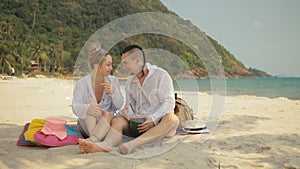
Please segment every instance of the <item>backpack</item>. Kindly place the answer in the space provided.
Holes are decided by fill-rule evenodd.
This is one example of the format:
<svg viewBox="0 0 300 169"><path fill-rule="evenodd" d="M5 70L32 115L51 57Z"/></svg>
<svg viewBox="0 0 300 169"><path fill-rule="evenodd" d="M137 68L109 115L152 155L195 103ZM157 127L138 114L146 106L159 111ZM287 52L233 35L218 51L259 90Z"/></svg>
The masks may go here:
<svg viewBox="0 0 300 169"><path fill-rule="evenodd" d="M175 115L177 115L179 119L179 123L180 121L178 128L183 128L185 123L185 121L189 120L193 120L194 118L194 116L193 109L189 107L187 103L181 98L177 97L177 93L175 93L175 107L174 111Z"/></svg>

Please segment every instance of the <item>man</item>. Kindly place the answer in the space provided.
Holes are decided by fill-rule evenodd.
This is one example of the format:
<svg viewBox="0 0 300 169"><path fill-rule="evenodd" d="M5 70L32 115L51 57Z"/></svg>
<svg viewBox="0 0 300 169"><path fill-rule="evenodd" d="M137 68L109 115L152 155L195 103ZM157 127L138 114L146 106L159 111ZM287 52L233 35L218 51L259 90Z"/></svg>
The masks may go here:
<svg viewBox="0 0 300 169"><path fill-rule="evenodd" d="M170 137L174 135L179 124L179 121L177 117L174 113L175 102L173 84L172 80L169 74L164 70L148 63L146 63L144 53L141 47L134 45L126 47L122 52L122 60L124 68L129 72L130 76L126 84L126 105L122 112L122 116L114 118L111 123L111 128L103 142L94 143L88 140L80 140L79 143L80 151L84 153L103 152L107 152L111 151L113 147L121 142L122 140L123 133L128 133L130 116L137 115L142 115L146 116L146 121L138 126L137 130L143 134L128 142L121 144L119 148L122 154L130 154L134 148L138 147L138 146L157 141L165 137Z"/></svg>

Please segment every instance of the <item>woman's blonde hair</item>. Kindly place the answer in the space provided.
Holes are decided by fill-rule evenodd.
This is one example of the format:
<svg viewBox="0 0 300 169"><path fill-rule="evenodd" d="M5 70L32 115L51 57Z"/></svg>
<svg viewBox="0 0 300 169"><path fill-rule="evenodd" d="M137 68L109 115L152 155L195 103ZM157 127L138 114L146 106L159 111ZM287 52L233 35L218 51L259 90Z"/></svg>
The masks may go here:
<svg viewBox="0 0 300 169"><path fill-rule="evenodd" d="M88 56L89 54L88 60L90 69L92 70L94 69L94 65L97 64L102 65L104 61L104 59L108 54L109 56L109 53L103 49L101 48L101 44L97 43L94 43L90 45L88 49Z"/></svg>

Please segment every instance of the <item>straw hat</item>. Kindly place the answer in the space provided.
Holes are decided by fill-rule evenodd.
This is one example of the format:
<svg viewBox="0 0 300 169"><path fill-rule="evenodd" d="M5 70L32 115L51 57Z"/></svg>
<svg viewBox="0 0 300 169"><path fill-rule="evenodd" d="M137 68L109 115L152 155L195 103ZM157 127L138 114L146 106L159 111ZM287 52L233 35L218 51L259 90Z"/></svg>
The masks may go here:
<svg viewBox="0 0 300 169"><path fill-rule="evenodd" d="M189 121L185 121L184 128L184 130L189 131L196 131L203 130L207 128L204 122L197 120L187 120Z"/></svg>

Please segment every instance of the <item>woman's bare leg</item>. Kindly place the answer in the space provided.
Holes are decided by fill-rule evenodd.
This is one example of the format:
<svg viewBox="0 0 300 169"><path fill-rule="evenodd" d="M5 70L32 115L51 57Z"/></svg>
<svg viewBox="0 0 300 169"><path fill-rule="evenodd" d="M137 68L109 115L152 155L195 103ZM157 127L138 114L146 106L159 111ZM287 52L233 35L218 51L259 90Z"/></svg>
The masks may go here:
<svg viewBox="0 0 300 169"><path fill-rule="evenodd" d="M84 120L86 124L89 136L90 137L93 135L94 131L94 130L96 126L97 119L93 116L91 116L87 115L86 119L84 119Z"/></svg>
<svg viewBox="0 0 300 169"><path fill-rule="evenodd" d="M102 115L99 121L94 129L93 134L90 136L94 136L96 137L98 141L102 140L106 135L110 129L111 121L114 117L113 114L112 114L108 112L104 111L103 110Z"/></svg>
<svg viewBox="0 0 300 169"><path fill-rule="evenodd" d="M84 120L86 124L88 132L89 137L91 137L93 135L95 126L96 126L97 118L93 116L87 115L86 119ZM96 105L97 103L95 99L93 98L89 98L88 100L87 98L87 103L92 105Z"/></svg>
<svg viewBox="0 0 300 169"><path fill-rule="evenodd" d="M87 140L80 139L79 142L79 148L82 153L87 153L102 152L106 152L111 151L114 146L121 142L123 134L122 135L123 131L128 130L128 122L125 118L121 117L117 117L112 120L112 126L106 136L104 141L95 143L91 141Z"/></svg>

